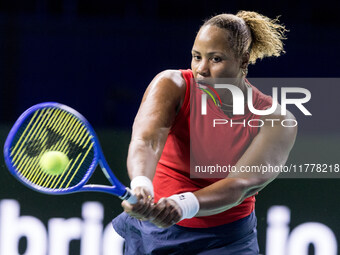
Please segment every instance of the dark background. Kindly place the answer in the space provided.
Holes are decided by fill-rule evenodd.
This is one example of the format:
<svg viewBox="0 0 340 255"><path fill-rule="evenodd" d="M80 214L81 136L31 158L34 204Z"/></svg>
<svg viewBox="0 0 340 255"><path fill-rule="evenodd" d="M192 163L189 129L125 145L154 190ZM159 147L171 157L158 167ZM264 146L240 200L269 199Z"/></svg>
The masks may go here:
<svg viewBox="0 0 340 255"><path fill-rule="evenodd" d="M67 104L81 112L96 126L130 128L144 90L153 77L162 70L169 69L190 68L191 49L195 35L204 19L222 12L235 13L239 10L248 10L257 11L271 18L281 15L280 21L290 30L285 45L286 54L278 58L265 59L249 67L249 77L338 77L338 60L340 56L340 25L336 1L324 1L320 2L306 1L215 1L204 0L188 1L176 1L151 0L147 1L63 0L24 0L20 1L0 1L0 122L12 123L21 112L33 104L45 101L56 101ZM319 93L329 93L320 85L315 87ZM335 94L339 94L340 88L336 88ZM328 124L328 128L335 128Z"/></svg>
<svg viewBox="0 0 340 255"><path fill-rule="evenodd" d="M34 104L46 101L56 101L71 106L86 116L97 131L109 163L127 186L129 182L125 170L125 162L132 122L146 86L157 73L166 69L190 68L191 49L195 35L204 19L223 12L235 13L239 10L253 10L272 18L281 15L280 20L290 30L285 46L286 54L278 58L266 58L249 67L249 77L318 78L339 77L339 65L340 25L337 1L213 1L209 0L183 1L175 0L171 1L155 0L144 1L64 0L24 0L20 1L0 1L0 140L2 145L10 127L23 111ZM317 221L329 226L339 239L340 227L338 217L340 210L338 201L339 179L278 179L258 195L257 209L260 250L265 254L266 214L271 205L286 205L292 211L291 229L307 221ZM338 98L340 87L335 79L331 86L312 82L308 88L313 94L307 108L313 112L313 117L299 116L299 134L290 159L294 163L339 163L339 115ZM10 177L1 159L0 164L0 198L20 201L22 215L33 215L46 223L50 217L72 217L80 214L81 204L85 201L100 201L105 207L105 223L121 211L118 199L107 195L87 193L56 197L33 193ZM79 254L79 242L71 245L71 254ZM97 174L93 180L100 182L105 179ZM25 251L25 241L20 241L21 251ZM308 254L314 254L313 246ZM296 109L290 109L298 116Z"/></svg>

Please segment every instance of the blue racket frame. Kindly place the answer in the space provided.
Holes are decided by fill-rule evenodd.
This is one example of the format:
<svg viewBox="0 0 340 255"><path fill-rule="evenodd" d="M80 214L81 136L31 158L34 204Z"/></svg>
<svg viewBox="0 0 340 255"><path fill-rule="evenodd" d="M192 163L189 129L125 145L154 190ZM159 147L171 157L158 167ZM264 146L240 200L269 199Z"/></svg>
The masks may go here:
<svg viewBox="0 0 340 255"><path fill-rule="evenodd" d="M18 119L10 131L5 142L4 149L4 154L5 162L11 174L17 178L22 183L28 187L42 193L57 195L55 194L64 194L87 191L102 192L112 194L117 196L132 203L136 203L137 199L128 188L123 185L116 177L111 170L105 158L96 134L94 130L85 117L75 110L65 105L55 102L45 102L33 106L26 110ZM36 111L47 107L50 108L58 108L66 111L76 116L85 126L91 135L94 143L94 157L89 168L81 181L73 187L56 190L45 188L37 185L21 177L12 162L10 155L10 150L15 136L18 130L28 117ZM85 185L95 170L98 164L99 164L104 174L112 185L112 187L98 184L93 184Z"/></svg>

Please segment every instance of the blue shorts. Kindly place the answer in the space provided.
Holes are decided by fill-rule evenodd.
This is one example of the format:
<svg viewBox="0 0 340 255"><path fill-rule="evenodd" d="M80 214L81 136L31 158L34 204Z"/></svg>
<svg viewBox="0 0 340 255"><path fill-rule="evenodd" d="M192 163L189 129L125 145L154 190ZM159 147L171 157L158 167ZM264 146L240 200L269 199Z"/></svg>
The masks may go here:
<svg viewBox="0 0 340 255"><path fill-rule="evenodd" d="M178 255L183 254L187 255L191 254L210 255L222 254L226 255L230 254L235 255L255 255L259 254L256 225L257 221L254 211L249 216L234 222L216 227L204 228L188 228L175 225L165 229L159 228L147 221L141 221L134 218L125 213L121 214L114 219L112 223L115 231L125 239L125 255L143 255L148 254L157 255L155 254Z"/></svg>

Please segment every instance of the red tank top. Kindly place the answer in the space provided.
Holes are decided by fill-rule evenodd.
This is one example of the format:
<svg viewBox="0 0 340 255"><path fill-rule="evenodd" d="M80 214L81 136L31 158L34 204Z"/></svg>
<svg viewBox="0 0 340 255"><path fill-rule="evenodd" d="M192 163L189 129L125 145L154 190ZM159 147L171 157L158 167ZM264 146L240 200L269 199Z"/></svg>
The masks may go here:
<svg viewBox="0 0 340 255"><path fill-rule="evenodd" d="M211 178L208 173L198 174L194 172L193 164L198 165L235 165L239 159L243 154L259 131L259 127L254 123L247 125L249 120L259 119L260 117L245 109L245 114L241 116L237 115L230 118L224 114L219 108L215 106L212 100L207 100L207 107L208 115L202 117L201 112L201 101L202 90L198 89L191 70L181 70L183 76L187 85L185 98L182 106L176 117L168 136L167 140L157 167L153 182L156 202L162 197L166 197L184 192L193 192L203 188L227 176L227 173L222 176L211 175L215 178ZM253 196L244 200L241 204L221 213L209 216L192 218L183 220L177 224L185 227L200 228L213 227L233 222L247 216L254 210L255 204L255 197ZM252 85L253 103L255 109L262 110L271 106L272 102L271 97L263 94ZM213 118L218 119L224 119L228 122L233 121L240 124L228 125L217 125L213 128L211 123ZM190 175L190 166L192 167L191 171L192 175Z"/></svg>

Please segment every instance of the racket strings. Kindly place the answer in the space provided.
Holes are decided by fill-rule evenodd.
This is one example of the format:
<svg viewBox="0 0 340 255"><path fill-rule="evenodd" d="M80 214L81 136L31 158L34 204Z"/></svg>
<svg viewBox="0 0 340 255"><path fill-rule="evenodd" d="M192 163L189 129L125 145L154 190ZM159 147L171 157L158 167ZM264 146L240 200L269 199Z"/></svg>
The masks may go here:
<svg viewBox="0 0 340 255"><path fill-rule="evenodd" d="M30 125L32 122L31 120L29 124L26 128L25 131L29 130L30 131L26 134L24 131L16 145L20 143L22 140L21 146L17 149L16 154L13 153L15 153L15 147L13 150L11 154L14 154L13 160L14 165L19 169L23 169L22 173L24 174L26 172L25 169L31 169L26 165L31 164L36 162L35 158L28 156L34 154L29 150L32 148L31 144L36 142L37 138L36 140L35 134L40 134L40 132L36 133L37 132L31 132L35 129L33 128L39 128L41 131L39 124L37 127L37 122L41 119L41 115L45 112L42 111L42 112L33 123L32 128L33 129L29 129ZM27 148L23 147L25 143L30 146ZM22 141L23 137L25 137L25 139ZM42 123L44 125L45 123L46 122Z"/></svg>
<svg viewBox="0 0 340 255"><path fill-rule="evenodd" d="M32 169L33 166L38 167L38 163L41 155L46 151L42 149L48 140L51 140L51 135L48 131L48 128L44 129L41 127L39 127L39 130L31 135L31 140L27 141L28 146L23 150L22 149L23 158L25 158L25 162L21 165L16 166L19 169L23 169L22 173L24 176L27 172L28 173L30 178L33 173L34 175L36 169ZM42 123L42 126L48 126L51 122L56 121L58 117L63 117L56 114L52 114L53 118L50 118L48 122L46 123L47 122ZM30 151L31 147L29 147L30 143L35 143L35 150L34 152ZM40 157L35 157L38 156Z"/></svg>
<svg viewBox="0 0 340 255"><path fill-rule="evenodd" d="M60 151L66 154L66 149L64 146L66 142L67 137L63 135L67 132L73 132L69 129L74 128L74 126L75 118L71 119L71 122L70 119L70 115L69 115L62 119L64 121L57 126L58 130L61 128L65 127L66 123L68 123L68 126L62 130L65 131L60 134L59 134L51 129L49 132L56 135L53 135L53 139L49 139L53 142L47 146L48 149L54 151ZM57 178L62 176L56 175L49 175L45 173L45 175L41 175L37 181L36 184L44 187L48 187L52 180L52 185L54 184ZM68 164L62 174L64 174L66 170L67 171L69 164Z"/></svg>
<svg viewBox="0 0 340 255"><path fill-rule="evenodd" d="M41 156L45 153L45 150L40 149L42 147L43 147L46 142L51 139L49 135L52 135L48 132L48 128L45 132L41 128L39 133L38 131L35 138L34 136L33 140L36 144L38 140L37 137L40 137L40 140L41 144L39 145L39 151L35 152L37 153L32 153L29 148L27 148L23 158L25 159L23 165L18 165L17 167L18 169L22 169L21 174L27 178L29 180L33 180L31 181L35 183L36 178L45 172L39 171L39 160ZM56 114L46 123L47 127L49 125L51 121L55 121L57 119L56 118L60 115ZM35 155L39 157L36 157L31 155ZM31 141L27 142L30 143Z"/></svg>
<svg viewBox="0 0 340 255"><path fill-rule="evenodd" d="M75 116L63 110L55 108L45 108L34 113L30 119L26 121L28 125L23 125L22 130L18 131L11 150L11 155L13 163L22 177L31 182L37 185L45 188L58 189L69 188L79 183L84 177L93 160L94 156L92 136L88 131L85 125ZM60 151L69 156L69 163L63 172L58 175L49 174L41 168L39 162L42 155L48 151Z"/></svg>
<svg viewBox="0 0 340 255"><path fill-rule="evenodd" d="M21 173L23 175L28 179L34 182L39 175L45 173L41 171L37 171L39 168L39 160L43 153L47 152L42 149L45 144L48 140L52 141L56 139L55 137L53 138L47 127L45 130L40 127L39 126L39 130L37 130L31 134L28 134L32 137L28 137L28 146L32 143L38 144L39 140L39 146L35 146L39 148L39 157L31 157L30 155L38 154L30 152L30 147L27 148L20 153L24 153L23 160L25 157L25 164L21 165L17 165L17 167ZM47 123L45 122L41 123L42 125L48 127L53 121L57 126L60 122L60 120L65 116L61 115L60 117L60 112L55 112L50 115L52 116ZM35 120L39 122L39 119ZM32 127L32 131L33 129L35 127ZM22 169L24 171L20 171Z"/></svg>
<svg viewBox="0 0 340 255"><path fill-rule="evenodd" d="M21 157L24 152L23 148L24 144L28 144L25 142L31 137L32 133L32 131L36 129L37 124L42 124L38 122L41 119L45 109L41 111L41 112L36 118L33 123L33 118L32 118L30 122L26 127L22 135L21 135L19 140L16 144L11 153L11 156L13 156L13 162L16 162L17 159ZM35 115L33 117L35 117L36 113ZM34 136L34 131L33 134ZM16 146L19 145L21 146ZM23 142L22 140L23 138Z"/></svg>
<svg viewBox="0 0 340 255"><path fill-rule="evenodd" d="M56 175L58 176L52 175L42 175L37 183L39 185L41 185L45 187L52 183L55 186L50 186L53 188L57 188L58 180L59 179L60 180L64 177L65 171L64 171L62 175ZM55 127L56 132L60 132L58 131L62 130L64 131L60 135L65 135L65 133L70 134L71 134L70 129L68 129L73 127L74 122L69 124L67 128L65 128L65 123L68 123L69 119L70 118L66 118L63 123L59 123L62 124ZM54 150L61 151L66 154L66 151L67 147L62 148L68 141L68 137L65 136L64 139L63 139L57 143L58 142L54 142L55 146L53 146L49 149ZM60 137L56 136L55 137L55 138L60 139ZM75 118L72 119L75 120ZM41 182L44 181L44 183Z"/></svg>
<svg viewBox="0 0 340 255"><path fill-rule="evenodd" d="M77 143L73 143L73 147L69 148L69 153L70 151L73 158L76 154L74 153L78 152L78 155L76 159L73 163L71 169L74 169L77 164L78 166L73 172L73 174L69 180L69 181L66 186L66 187L70 187L71 182L79 171L80 167L81 167L84 160L87 156L88 152L84 155L83 154L83 150L82 150L78 148L75 149L74 144L76 144ZM91 143L89 147L88 145L91 141L91 137L83 135L86 132L85 127L80 127L82 128L77 130L81 132L82 136L78 136L77 142L83 136L83 140L87 137L87 143L84 144L82 149L83 149L87 147L89 152L92 148L93 144ZM51 188L57 188L58 184L60 184L59 188L62 188L65 182L68 178L71 172L71 171L66 172L64 171L62 175L59 177L59 181ZM82 176L81 175L74 181L78 184ZM83 155L83 161L79 163L79 160L81 155ZM68 163L70 164L72 160ZM83 144L82 142L79 144ZM63 175L66 174L66 176ZM62 182L61 184L59 183Z"/></svg>

